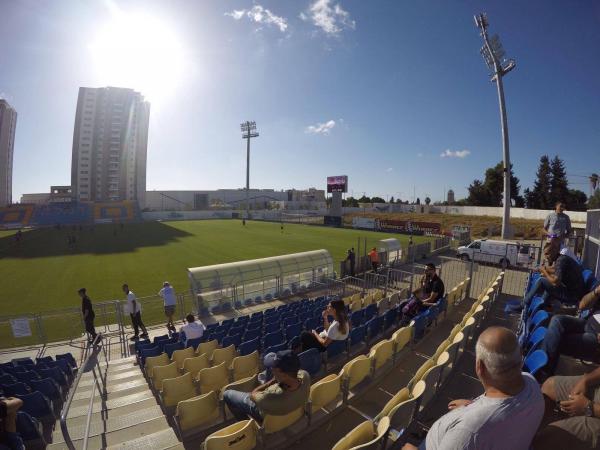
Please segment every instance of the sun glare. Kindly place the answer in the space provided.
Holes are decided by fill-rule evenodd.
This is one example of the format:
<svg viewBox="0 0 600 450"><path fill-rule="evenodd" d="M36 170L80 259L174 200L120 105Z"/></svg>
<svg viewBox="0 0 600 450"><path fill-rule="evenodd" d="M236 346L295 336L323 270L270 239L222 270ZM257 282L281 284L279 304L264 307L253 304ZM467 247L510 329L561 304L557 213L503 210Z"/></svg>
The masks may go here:
<svg viewBox="0 0 600 450"><path fill-rule="evenodd" d="M155 106L174 92L181 80L184 70L184 60L183 49L176 33L163 22L154 17L138 14L119 13L113 16L112 21L102 27L89 47L98 81L101 85L132 88L140 92Z"/></svg>

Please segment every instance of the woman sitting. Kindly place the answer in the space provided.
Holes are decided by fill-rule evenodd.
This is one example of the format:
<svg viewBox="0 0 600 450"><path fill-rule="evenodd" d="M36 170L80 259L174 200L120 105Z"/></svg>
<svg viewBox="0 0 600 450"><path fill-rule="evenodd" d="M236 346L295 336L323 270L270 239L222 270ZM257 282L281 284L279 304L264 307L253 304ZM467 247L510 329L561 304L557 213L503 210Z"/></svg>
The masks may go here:
<svg viewBox="0 0 600 450"><path fill-rule="evenodd" d="M315 330L302 332L300 339L300 353L311 348L316 348L321 352L325 351L328 345L334 341L344 341L348 337L350 326L345 306L343 300L332 300L322 314L324 325L324 331L317 333ZM334 319L330 324L328 316L333 316Z"/></svg>

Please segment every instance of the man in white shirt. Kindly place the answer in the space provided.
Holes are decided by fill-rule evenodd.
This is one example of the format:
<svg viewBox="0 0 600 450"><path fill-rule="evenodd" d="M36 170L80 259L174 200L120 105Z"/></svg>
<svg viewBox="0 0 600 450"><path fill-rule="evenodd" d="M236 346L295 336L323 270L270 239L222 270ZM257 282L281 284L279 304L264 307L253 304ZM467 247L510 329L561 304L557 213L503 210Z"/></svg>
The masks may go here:
<svg viewBox="0 0 600 450"><path fill-rule="evenodd" d="M164 304L164 308L165 314L168 320L167 327L169 331L174 332L175 328L173 321L173 317L175 313L176 307L176 296L175 291L168 281L163 282L163 287L158 294L163 298Z"/></svg>
<svg viewBox="0 0 600 450"><path fill-rule="evenodd" d="M122 287L123 292L126 294L127 308L129 312L134 330L134 336L130 339L133 341L137 340L141 337L147 339L148 335L146 328L142 321L141 316L141 305L137 300L135 295L129 288L127 284L123 284ZM142 333L140 337L139 330L141 327Z"/></svg>
<svg viewBox="0 0 600 450"><path fill-rule="evenodd" d="M540 387L534 377L529 374L521 372L522 358L517 338L513 332L503 327L490 327L481 334L476 345L476 373L484 388L485 393L473 400L453 400L449 405L450 411L435 422L427 433L426 440L421 443L419 449L435 450L448 449L475 450L479 449L496 450L528 450L544 415L544 401ZM407 443L402 450L413 450L418 448Z"/></svg>
<svg viewBox="0 0 600 450"><path fill-rule="evenodd" d="M187 324L181 327L180 332L180 336L182 332L185 336L185 340L187 343L187 340L201 338L206 328L203 323L199 320L196 322L193 314L188 314L186 317Z"/></svg>

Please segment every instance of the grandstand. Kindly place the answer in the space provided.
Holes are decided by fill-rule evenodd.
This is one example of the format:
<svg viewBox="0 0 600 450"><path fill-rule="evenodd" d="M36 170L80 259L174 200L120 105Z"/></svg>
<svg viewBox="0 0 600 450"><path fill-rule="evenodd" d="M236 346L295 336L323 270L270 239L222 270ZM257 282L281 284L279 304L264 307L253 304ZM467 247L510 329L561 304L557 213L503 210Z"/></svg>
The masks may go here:
<svg viewBox="0 0 600 450"><path fill-rule="evenodd" d="M0 226L4 228L21 228L29 225L34 209L33 205L10 205L12 206L0 208Z"/></svg>

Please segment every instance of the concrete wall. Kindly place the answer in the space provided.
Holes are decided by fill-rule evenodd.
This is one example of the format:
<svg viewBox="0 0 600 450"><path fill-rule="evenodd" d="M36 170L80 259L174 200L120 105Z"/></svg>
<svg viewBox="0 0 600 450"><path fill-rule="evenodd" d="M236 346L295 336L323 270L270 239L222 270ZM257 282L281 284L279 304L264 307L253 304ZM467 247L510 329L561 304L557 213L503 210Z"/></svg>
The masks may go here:
<svg viewBox="0 0 600 450"><path fill-rule="evenodd" d="M489 207L467 206L434 206L432 209L436 212L451 214L456 214L476 216L483 216L502 217L502 207ZM519 208L511 208L511 218L518 218L536 220L544 220L551 211L549 210L543 210ZM573 211L567 211L567 213L570 217L572 222L582 223L586 223L587 212Z"/></svg>

